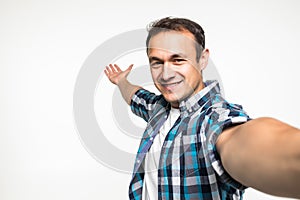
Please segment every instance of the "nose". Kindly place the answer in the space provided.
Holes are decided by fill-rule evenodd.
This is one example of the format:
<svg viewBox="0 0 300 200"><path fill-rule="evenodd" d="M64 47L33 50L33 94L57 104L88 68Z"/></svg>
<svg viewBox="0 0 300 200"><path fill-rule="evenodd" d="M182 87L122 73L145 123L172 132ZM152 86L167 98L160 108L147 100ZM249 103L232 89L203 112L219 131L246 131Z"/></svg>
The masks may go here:
<svg viewBox="0 0 300 200"><path fill-rule="evenodd" d="M171 63L165 62L162 68L162 72L161 77L162 81L165 81L166 82L170 80L175 77L175 71L173 70L171 65L169 64Z"/></svg>

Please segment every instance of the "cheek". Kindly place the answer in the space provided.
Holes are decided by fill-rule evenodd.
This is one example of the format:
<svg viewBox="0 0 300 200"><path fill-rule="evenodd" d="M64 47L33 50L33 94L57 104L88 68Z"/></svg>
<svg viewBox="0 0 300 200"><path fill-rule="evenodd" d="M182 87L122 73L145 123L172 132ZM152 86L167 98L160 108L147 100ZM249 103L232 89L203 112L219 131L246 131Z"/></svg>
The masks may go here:
<svg viewBox="0 0 300 200"><path fill-rule="evenodd" d="M202 78L201 71L199 70L195 67L190 66L189 68L184 68L186 69L182 70L181 71L182 76L184 76L186 81L190 83L191 84L197 84L200 80L201 82Z"/></svg>
<svg viewBox="0 0 300 200"><path fill-rule="evenodd" d="M151 75L154 82L157 80L160 74L160 73L159 69L151 69Z"/></svg>

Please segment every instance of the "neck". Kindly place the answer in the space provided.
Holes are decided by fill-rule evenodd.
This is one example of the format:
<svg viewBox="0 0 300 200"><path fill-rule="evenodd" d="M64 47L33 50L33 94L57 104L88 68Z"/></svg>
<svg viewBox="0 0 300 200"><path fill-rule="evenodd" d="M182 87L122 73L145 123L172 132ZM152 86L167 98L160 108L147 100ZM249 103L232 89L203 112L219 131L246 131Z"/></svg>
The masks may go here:
<svg viewBox="0 0 300 200"><path fill-rule="evenodd" d="M178 109L179 107L179 102L173 102L172 104L171 102L171 107L174 108Z"/></svg>
<svg viewBox="0 0 300 200"><path fill-rule="evenodd" d="M185 100L196 94L202 90L205 86L204 82L202 80L199 84L199 85L191 95L190 95L183 100ZM179 107L180 102L176 101L178 102L173 102L169 103L171 104L171 107L176 108L178 109Z"/></svg>

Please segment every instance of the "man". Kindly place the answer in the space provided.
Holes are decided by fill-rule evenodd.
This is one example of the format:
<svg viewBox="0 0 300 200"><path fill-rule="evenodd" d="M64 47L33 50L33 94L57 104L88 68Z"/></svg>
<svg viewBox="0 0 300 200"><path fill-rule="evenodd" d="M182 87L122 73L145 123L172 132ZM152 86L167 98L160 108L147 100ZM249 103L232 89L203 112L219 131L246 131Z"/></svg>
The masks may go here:
<svg viewBox="0 0 300 200"><path fill-rule="evenodd" d="M105 72L110 81L118 86L123 97L130 106L133 112L144 119L147 124L137 155L129 192L130 199L141 199L145 200L168 199L242 199L243 192L246 187L252 187L270 194L289 197L300 198L300 130L272 118L250 119L240 105L232 104L224 100L220 94L218 83L214 81L203 82L202 71L207 65L210 51L205 47L204 31L199 24L187 19L167 17L153 23L150 29L146 43L151 72L154 83L162 95L156 95L140 87L128 82L127 77L134 65L130 65L124 72L116 64L107 66Z"/></svg>

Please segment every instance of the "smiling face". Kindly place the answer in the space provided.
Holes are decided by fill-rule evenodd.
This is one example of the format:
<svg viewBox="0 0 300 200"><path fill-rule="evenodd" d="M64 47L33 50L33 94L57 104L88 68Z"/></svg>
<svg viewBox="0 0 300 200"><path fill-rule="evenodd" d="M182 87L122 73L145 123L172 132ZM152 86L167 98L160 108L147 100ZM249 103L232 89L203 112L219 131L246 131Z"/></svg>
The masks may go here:
<svg viewBox="0 0 300 200"><path fill-rule="evenodd" d="M166 32L161 32L153 36L150 40L148 54L152 77L155 85L167 101L171 103L172 107L178 107L180 102L198 92L205 87L202 78L202 71L206 66L208 61L209 51L204 49L198 62L196 58L196 44L193 35L187 31L168 31Z"/></svg>

